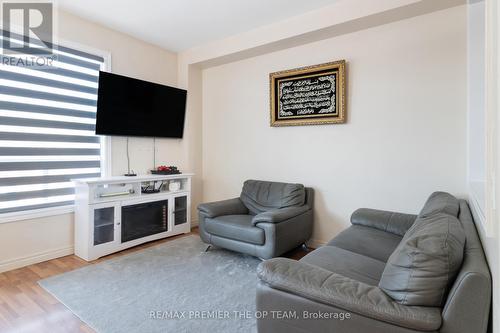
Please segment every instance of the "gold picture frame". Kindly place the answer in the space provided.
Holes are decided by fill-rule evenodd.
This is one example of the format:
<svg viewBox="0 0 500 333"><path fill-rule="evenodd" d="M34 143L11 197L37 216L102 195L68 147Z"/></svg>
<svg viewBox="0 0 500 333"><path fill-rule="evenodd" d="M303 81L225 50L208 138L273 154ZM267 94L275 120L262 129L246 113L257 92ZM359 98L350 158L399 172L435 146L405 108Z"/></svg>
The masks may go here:
<svg viewBox="0 0 500 333"><path fill-rule="evenodd" d="M271 127L328 124L346 123L345 80L345 60L331 62L276 72L269 74L270 86L270 123Z"/></svg>

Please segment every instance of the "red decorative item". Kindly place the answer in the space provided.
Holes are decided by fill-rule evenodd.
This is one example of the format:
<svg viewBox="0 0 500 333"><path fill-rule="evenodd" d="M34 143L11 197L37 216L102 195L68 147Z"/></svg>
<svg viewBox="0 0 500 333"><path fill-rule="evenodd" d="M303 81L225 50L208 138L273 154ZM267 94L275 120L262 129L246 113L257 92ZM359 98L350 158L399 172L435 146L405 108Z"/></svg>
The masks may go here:
<svg viewBox="0 0 500 333"><path fill-rule="evenodd" d="M156 170L151 170L151 173L154 174L160 174L164 175L171 174L180 174L181 172L174 166L169 166L161 165L156 168Z"/></svg>

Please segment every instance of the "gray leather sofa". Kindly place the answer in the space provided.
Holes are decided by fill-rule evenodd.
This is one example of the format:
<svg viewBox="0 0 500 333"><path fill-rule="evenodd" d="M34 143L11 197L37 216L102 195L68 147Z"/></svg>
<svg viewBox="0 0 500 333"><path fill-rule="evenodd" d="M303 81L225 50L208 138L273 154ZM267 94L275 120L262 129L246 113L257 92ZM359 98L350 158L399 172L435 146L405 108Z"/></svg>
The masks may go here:
<svg viewBox="0 0 500 333"><path fill-rule="evenodd" d="M200 204L198 208L199 214L199 233L201 238L205 243L267 259L278 256L302 244L310 238L312 232L313 218L313 190L300 184L293 184L252 180L247 180L244 184L240 197L222 201Z"/></svg>
<svg viewBox="0 0 500 333"><path fill-rule="evenodd" d="M448 194L437 192L431 196L418 216L370 209L358 209L351 217L352 226L342 232L325 246L319 248L298 261L282 258L271 259L260 264L258 270L259 281L256 300L257 308L263 315L257 321L259 332L283 332L382 333L401 332L482 333L487 331L491 297L491 278L480 241L467 203Z"/></svg>

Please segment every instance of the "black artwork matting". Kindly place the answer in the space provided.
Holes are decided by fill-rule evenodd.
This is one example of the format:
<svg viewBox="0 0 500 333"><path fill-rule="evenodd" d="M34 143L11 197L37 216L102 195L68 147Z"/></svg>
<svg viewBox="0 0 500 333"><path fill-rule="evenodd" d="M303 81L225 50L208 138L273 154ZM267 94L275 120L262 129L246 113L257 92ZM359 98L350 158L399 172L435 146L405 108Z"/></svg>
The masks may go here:
<svg viewBox="0 0 500 333"><path fill-rule="evenodd" d="M337 97L338 73L338 69L332 70L324 70L308 74L299 74L288 77L275 80L275 91L277 95L275 98L275 115L276 119L290 119L307 117L322 118L328 118L334 116L338 116L338 110L336 106ZM280 89L284 84L291 84L291 86ZM333 77L334 83L327 79ZM284 92L285 89L291 90L291 92ZM302 88L310 88L306 89L299 90Z"/></svg>

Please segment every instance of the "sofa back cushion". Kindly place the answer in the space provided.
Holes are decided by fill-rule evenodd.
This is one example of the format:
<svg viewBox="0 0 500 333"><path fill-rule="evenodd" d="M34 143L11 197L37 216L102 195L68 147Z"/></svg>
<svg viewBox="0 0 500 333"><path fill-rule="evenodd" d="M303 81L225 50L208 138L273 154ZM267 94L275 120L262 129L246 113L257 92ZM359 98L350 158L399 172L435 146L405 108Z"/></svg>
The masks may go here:
<svg viewBox="0 0 500 333"><path fill-rule="evenodd" d="M462 264L465 242L465 232L460 222L456 217L443 213L437 213L430 216L418 218L389 258L378 286L399 304L418 306L442 306L445 300L448 288L453 281Z"/></svg>
<svg viewBox="0 0 500 333"><path fill-rule="evenodd" d="M451 215L458 218L459 208L459 200L452 195L448 193L444 192L434 192L427 200L419 214L419 217L425 217L433 215L433 214L442 213Z"/></svg>
<svg viewBox="0 0 500 333"><path fill-rule="evenodd" d="M253 180L247 180L244 183L240 198L243 203L249 210L251 214L255 215L265 211L293 206L302 206L305 202L305 187L301 184L295 184Z"/></svg>

